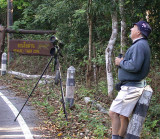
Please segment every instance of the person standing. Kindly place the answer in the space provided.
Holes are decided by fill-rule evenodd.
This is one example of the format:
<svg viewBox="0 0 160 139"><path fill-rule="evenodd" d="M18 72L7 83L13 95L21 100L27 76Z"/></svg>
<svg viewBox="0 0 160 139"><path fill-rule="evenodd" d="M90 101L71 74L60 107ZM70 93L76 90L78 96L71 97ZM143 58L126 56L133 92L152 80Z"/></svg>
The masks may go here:
<svg viewBox="0 0 160 139"><path fill-rule="evenodd" d="M113 101L110 107L109 113L110 119L111 117L112 131L112 139L123 139L126 133L129 121L128 117L130 116L137 102L144 90L145 85L146 87L146 82L145 77L148 75L150 67L150 48L147 40L151 32L151 28L149 24L145 21L140 21L138 22L133 24L133 26L131 29L131 34L130 36L133 42L129 49L127 51L124 57L116 57L115 60L115 65L119 66L118 71L118 78L120 81L119 88L120 88L117 96Z"/></svg>

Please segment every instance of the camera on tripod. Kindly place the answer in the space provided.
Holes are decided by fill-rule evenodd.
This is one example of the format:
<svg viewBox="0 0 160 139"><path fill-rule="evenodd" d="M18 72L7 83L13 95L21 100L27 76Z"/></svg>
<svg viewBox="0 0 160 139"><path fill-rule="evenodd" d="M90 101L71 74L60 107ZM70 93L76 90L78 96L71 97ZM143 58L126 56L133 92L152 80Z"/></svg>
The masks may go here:
<svg viewBox="0 0 160 139"><path fill-rule="evenodd" d="M17 115L14 121L16 121L16 120L20 114L24 107L34 91L42 77L49 66L53 59L54 58L55 58L54 67L54 72L56 68L56 72L55 83L59 84L58 83L60 82L61 90L61 94L62 98L61 100L62 100L64 112L66 119L67 121L67 114L65 106L64 96L62 82L61 78L61 74L60 70L59 61L58 57L59 55L63 57L60 52L60 49L63 48L64 44L63 46L63 43L59 42L57 38L54 36L53 35L50 39L51 43L53 44L53 48L51 48L50 53L51 54L51 58L46 66L43 71L40 77L32 90L28 97L26 101Z"/></svg>
<svg viewBox="0 0 160 139"><path fill-rule="evenodd" d="M58 53L59 54L62 56L60 52L60 48L61 50L64 46L64 44L58 40L55 36L52 36L50 39L51 43L53 44L53 48L51 48L50 53L51 55L57 57Z"/></svg>

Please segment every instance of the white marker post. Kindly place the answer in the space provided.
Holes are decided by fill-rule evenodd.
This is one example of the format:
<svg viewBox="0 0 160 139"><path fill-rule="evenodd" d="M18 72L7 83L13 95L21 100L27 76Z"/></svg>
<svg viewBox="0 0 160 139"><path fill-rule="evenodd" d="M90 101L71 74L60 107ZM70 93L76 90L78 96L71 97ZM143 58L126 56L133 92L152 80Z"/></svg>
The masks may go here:
<svg viewBox="0 0 160 139"><path fill-rule="evenodd" d="M143 91L142 95L137 103L133 112L133 115L129 123L126 136L125 139L140 139L140 135L143 125L144 122L147 115L147 113L151 99L153 91L149 85L147 87L146 85L144 92Z"/></svg>
<svg viewBox="0 0 160 139"><path fill-rule="evenodd" d="M73 106L74 102L74 98L75 84L75 68L72 66L70 66L67 71L67 75L66 88L66 97L65 98L66 104L68 104L70 108Z"/></svg>
<svg viewBox="0 0 160 139"><path fill-rule="evenodd" d="M6 70L7 60L7 54L5 53L2 54L1 68L1 74L2 76L6 74Z"/></svg>

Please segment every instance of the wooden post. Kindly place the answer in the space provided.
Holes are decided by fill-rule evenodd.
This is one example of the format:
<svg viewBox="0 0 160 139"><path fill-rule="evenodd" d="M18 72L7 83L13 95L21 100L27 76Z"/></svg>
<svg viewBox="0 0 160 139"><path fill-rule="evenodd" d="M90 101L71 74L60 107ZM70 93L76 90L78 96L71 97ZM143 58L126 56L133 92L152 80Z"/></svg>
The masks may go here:
<svg viewBox="0 0 160 139"><path fill-rule="evenodd" d="M125 139L140 139L140 135L144 121L147 114L148 108L149 108L149 104L151 99L152 93L153 92L150 86L146 86L144 92L143 91L142 95L137 103L133 112L133 115L129 123L126 136Z"/></svg>
<svg viewBox="0 0 160 139"><path fill-rule="evenodd" d="M8 28L6 28L6 33L10 33L23 34L32 34L39 35L50 34L54 34L57 32L54 30L27 30L21 29L15 30Z"/></svg>
<svg viewBox="0 0 160 139"><path fill-rule="evenodd" d="M0 60L1 62L2 53L4 52L5 44L4 46L5 38L5 28L4 27L0 25Z"/></svg>
<svg viewBox="0 0 160 139"><path fill-rule="evenodd" d="M10 28L11 25L12 27L13 23L13 0L7 0L7 4L8 2L7 7L7 28ZM13 52L8 52L8 64L9 64L13 56ZM9 50L9 43L12 36L13 35L8 33L7 36L7 44Z"/></svg>
<svg viewBox="0 0 160 139"><path fill-rule="evenodd" d="M74 98L75 84L75 76L74 78L75 72L75 68L72 66L68 68L67 73L66 89L66 95L65 100L67 105L68 103L70 108L73 106L74 102Z"/></svg>

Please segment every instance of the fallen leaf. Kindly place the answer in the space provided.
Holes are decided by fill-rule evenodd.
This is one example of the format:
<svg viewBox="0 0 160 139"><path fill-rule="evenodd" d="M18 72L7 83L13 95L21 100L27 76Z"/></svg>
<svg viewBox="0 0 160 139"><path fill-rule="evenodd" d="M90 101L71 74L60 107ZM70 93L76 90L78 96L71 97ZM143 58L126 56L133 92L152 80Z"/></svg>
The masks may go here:
<svg viewBox="0 0 160 139"><path fill-rule="evenodd" d="M76 137L78 137L74 134L71 136Z"/></svg>
<svg viewBox="0 0 160 139"><path fill-rule="evenodd" d="M59 132L57 136L59 137L63 135L62 131L60 134Z"/></svg>

